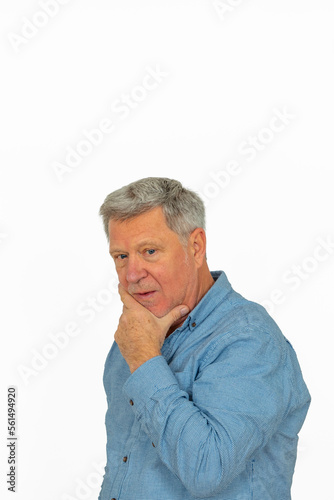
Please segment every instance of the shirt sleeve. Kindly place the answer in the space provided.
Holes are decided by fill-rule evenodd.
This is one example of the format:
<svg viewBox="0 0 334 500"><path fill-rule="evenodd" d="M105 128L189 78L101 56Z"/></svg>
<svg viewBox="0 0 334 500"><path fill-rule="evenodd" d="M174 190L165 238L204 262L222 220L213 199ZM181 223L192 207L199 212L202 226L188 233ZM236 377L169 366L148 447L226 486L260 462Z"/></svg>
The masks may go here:
<svg viewBox="0 0 334 500"><path fill-rule="evenodd" d="M123 389L136 416L155 445L162 461L180 480L193 496L212 496L224 490L236 476L240 474L255 451L266 444L282 422L289 400L288 377L285 371L281 348L269 334L249 331L227 340L225 335L215 341L201 362L193 382L191 394L182 389L164 357L160 355L147 361L130 376Z"/></svg>

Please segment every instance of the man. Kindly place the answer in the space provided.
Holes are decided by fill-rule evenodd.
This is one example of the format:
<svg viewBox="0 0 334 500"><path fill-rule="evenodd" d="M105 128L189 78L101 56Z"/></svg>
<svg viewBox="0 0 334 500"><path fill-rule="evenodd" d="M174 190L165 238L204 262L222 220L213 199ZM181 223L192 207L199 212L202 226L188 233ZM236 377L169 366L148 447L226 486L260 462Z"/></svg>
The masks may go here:
<svg viewBox="0 0 334 500"><path fill-rule="evenodd" d="M233 290L223 271L210 272L207 264L204 205L200 198L177 181L164 178L146 178L130 184L108 195L100 210L119 280L119 294L124 306L114 341L105 363L104 382L108 405L106 417L107 441L107 463L99 500L183 500L203 498L226 500L289 500L296 455L298 434L306 416L310 399L294 350L262 306L247 300Z"/></svg>

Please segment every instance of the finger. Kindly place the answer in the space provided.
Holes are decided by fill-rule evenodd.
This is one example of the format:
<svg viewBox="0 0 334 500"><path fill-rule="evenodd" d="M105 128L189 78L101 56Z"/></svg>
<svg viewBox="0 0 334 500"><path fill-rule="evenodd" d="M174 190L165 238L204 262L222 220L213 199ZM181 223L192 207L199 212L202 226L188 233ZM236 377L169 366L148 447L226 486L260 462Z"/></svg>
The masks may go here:
<svg viewBox="0 0 334 500"><path fill-rule="evenodd" d="M121 300L122 301L125 308L129 308L137 306L139 303L127 292L123 286L119 283L118 288L118 290Z"/></svg>
<svg viewBox="0 0 334 500"><path fill-rule="evenodd" d="M129 300L128 297L128 296L131 297L130 295L123 286L119 282L118 286L118 290L121 300L123 303L124 304Z"/></svg>
<svg viewBox="0 0 334 500"><path fill-rule="evenodd" d="M177 306L164 316L163 319L165 323L166 327L168 327L168 328L176 321L187 315L190 311L189 307L185 305L179 305L181 306Z"/></svg>

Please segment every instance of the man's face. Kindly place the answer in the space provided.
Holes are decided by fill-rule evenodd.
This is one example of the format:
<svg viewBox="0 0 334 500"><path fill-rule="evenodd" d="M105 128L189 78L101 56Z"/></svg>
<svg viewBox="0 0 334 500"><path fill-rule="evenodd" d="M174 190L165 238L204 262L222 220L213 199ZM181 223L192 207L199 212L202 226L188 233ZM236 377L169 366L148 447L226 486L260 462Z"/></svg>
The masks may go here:
<svg viewBox="0 0 334 500"><path fill-rule="evenodd" d="M114 260L120 283L136 300L158 317L162 317L177 305L190 303L193 291L196 287L197 274L192 252L181 244L178 235L167 226L161 207L157 207L132 219L123 222L110 220L109 225L110 253Z"/></svg>

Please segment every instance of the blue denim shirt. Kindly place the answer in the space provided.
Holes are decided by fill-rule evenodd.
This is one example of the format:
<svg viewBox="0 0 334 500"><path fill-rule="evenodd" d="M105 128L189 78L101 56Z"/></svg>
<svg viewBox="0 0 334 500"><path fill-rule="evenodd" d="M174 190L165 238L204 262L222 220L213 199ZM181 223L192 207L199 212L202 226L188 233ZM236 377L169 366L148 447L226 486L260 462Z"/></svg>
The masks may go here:
<svg viewBox="0 0 334 500"><path fill-rule="evenodd" d="M291 498L290 492L296 457L298 436L310 405L310 395L304 382L294 349L262 306L247 300L233 290L223 271L211 272L216 282L191 312L182 326L166 339L162 348L162 354L147 361L132 374L114 342L105 362L104 383L108 406L106 417L107 445L107 462L99 500L183 500L203 498L226 500L287 500Z"/></svg>

